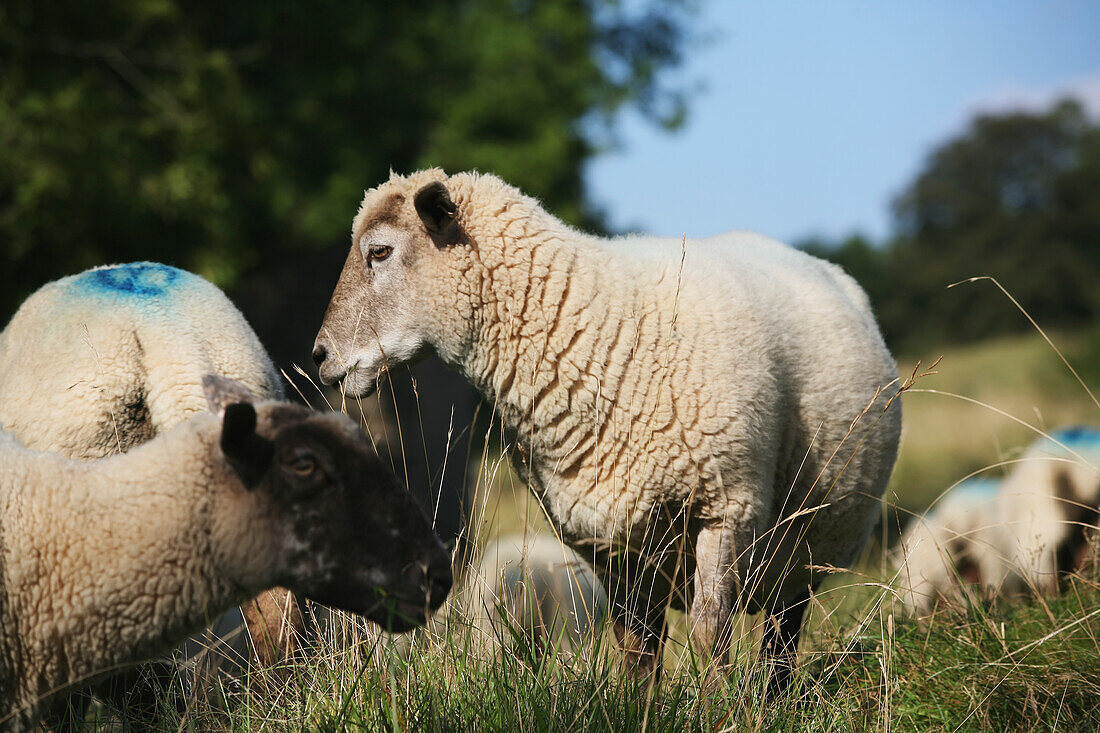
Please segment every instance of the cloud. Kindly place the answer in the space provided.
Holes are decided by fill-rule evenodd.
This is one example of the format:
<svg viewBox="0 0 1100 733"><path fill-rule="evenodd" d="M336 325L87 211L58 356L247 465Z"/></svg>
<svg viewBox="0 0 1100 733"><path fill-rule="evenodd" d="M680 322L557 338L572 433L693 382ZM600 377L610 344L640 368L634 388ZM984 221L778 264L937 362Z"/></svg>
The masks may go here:
<svg viewBox="0 0 1100 733"><path fill-rule="evenodd" d="M978 98L967 107L968 118L978 114L1001 113L1018 111L1039 112L1049 109L1055 102L1068 97L1074 98L1081 102L1089 115L1095 119L1100 119L1100 72L1093 74L1063 81L1040 87L1010 86L995 90Z"/></svg>

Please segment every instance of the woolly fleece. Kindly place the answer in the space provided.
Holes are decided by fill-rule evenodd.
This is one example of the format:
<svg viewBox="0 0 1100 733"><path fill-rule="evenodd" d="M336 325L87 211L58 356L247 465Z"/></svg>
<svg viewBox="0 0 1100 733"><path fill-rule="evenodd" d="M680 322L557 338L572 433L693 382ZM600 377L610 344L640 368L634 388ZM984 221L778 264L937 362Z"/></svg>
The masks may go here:
<svg viewBox="0 0 1100 733"><path fill-rule="evenodd" d="M213 621L225 608L276 583L273 564L262 559L275 556L276 528L228 468L217 447L221 422L209 413L127 454L89 463L24 449L10 436L0 433L0 690L0 720L14 713L24 725L36 721L49 694L108 670L164 652L190 632Z"/></svg>
<svg viewBox="0 0 1100 733"><path fill-rule="evenodd" d="M896 390L897 371L860 287L839 268L756 233L735 232L703 240L592 237L565 226L536 202L494 176L429 170L390 180L367 192L353 225L352 248L317 340L322 377L356 395L371 391L383 368L433 351L468 378L496 408L519 447L515 461L571 546L632 547L664 569L641 586L633 580L623 593L631 599L666 596L657 578L673 578L675 555L654 546L686 537L707 572L694 579L702 607L717 606L726 615L731 592L749 612L803 596L817 578L810 566L846 566L853 562L867 540L895 460L901 419L899 403L883 409ZM432 233L419 215L416 199L431 183L444 186L456 210L453 228ZM708 628L700 638L714 638L718 629Z"/></svg>

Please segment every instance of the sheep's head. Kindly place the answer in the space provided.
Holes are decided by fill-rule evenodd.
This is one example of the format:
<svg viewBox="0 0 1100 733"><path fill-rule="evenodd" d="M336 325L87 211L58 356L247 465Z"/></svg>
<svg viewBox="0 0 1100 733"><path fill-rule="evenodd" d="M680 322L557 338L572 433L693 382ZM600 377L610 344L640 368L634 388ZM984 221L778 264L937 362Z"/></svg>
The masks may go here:
<svg viewBox="0 0 1100 733"><path fill-rule="evenodd" d="M373 391L384 368L417 360L439 346L440 340L456 336L438 312L430 311L440 299L435 291L449 277L462 270L469 243L443 172L431 169L406 178L397 176L367 193L354 222L351 249L336 286L315 343L313 358L326 385L339 381L348 395L363 396Z"/></svg>
<svg viewBox="0 0 1100 733"><path fill-rule="evenodd" d="M317 412L288 403L256 402L245 386L231 380L210 375L203 379L212 412L222 416L221 450L277 536L269 545L275 547L276 582L320 603L360 614L398 632L424 622L429 612L443 604L452 583L449 557L414 499L387 470L358 427L343 415Z"/></svg>

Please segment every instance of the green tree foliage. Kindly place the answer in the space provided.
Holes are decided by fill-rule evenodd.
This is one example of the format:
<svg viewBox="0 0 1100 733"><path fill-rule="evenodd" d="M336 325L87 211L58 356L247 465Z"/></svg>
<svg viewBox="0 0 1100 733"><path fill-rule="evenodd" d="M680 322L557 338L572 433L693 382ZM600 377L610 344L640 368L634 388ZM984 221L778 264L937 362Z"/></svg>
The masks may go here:
<svg viewBox="0 0 1100 733"><path fill-rule="evenodd" d="M27 293L53 277L112 260L156 259L198 271L258 306L248 312L277 351L290 318L297 357L310 340L339 266L352 216L364 189L395 171L431 165L492 170L537 196L572 222L598 227L600 216L584 198L583 165L607 139L616 110L633 103L660 125L675 125L682 113L682 97L659 83L659 71L678 62L688 10L681 0L655 0L625 8L613 0L475 0L385 3L319 2L265 4L164 0L112 0L96 3L17 0L0 6L0 303L4 318ZM282 303L300 297L292 309Z"/></svg>
<svg viewBox="0 0 1100 733"><path fill-rule="evenodd" d="M1027 328L1027 323L991 284L976 283L947 290L948 285L974 276L993 275L1044 326L1077 327L1100 319L1100 149L1100 128L1089 120L1078 103L1064 100L1045 112L978 116L965 133L934 150L923 170L895 201L896 237L883 248L873 248L857 237L832 248L818 241L808 244L812 250L843 265L865 286L894 347L909 350L950 341L970 341Z"/></svg>

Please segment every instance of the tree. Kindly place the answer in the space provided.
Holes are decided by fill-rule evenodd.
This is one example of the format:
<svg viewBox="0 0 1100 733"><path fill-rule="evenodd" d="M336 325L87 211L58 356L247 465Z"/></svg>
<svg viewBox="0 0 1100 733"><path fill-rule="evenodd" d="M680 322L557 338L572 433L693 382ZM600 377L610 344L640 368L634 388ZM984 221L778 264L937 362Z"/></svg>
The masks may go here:
<svg viewBox="0 0 1100 733"><path fill-rule="evenodd" d="M1066 100L1039 114L1025 112L977 117L967 132L934 151L922 172L894 203L898 235L890 251L891 267L906 301L904 309L895 309L890 318L911 320L908 327L895 320L892 327L910 331L912 337L931 338L938 332L950 339L971 340L1027 327L992 288L971 287L945 292L946 285L975 275L994 275L1042 324L1074 327L1100 316L1100 294L1094 284L1100 280L1100 220L1095 213L1100 194L1100 159L1096 153L1100 130L1089 122L1080 104Z"/></svg>
<svg viewBox="0 0 1100 733"><path fill-rule="evenodd" d="M885 246L876 247L857 237L836 245L814 240L803 245L810 251L844 266L867 290L889 342L896 350L909 351L953 341L971 341L1025 329L1029 325L992 286L971 285L947 290L947 286L974 276L993 275L1044 326L1077 327L1100 319L1100 175L1100 127L1090 121L1078 103L1064 100L1043 113L1018 113L978 116L964 133L933 151L921 172L894 202L896 234Z"/></svg>
<svg viewBox="0 0 1100 733"><path fill-rule="evenodd" d="M601 216L585 199L582 173L623 104L639 105L657 124L675 125L683 109L682 98L659 83L659 72L678 61L686 13L681 1L651 2L631 13L612 0L465 0L458 2L357 3L334 1L266 5L170 0L117 0L92 4L21 0L0 7L0 234L5 266L0 275L0 314L9 313L24 295L51 278L108 261L154 258L194 270L261 303L258 326L278 355L300 359L311 336L295 318L305 306L313 329L335 276L329 266L341 249L362 190L397 170L431 165L492 170L537 196L571 222L598 227ZM324 260L324 286L263 294L301 271L302 260ZM300 299L293 309L279 305L289 293ZM288 316L295 345L286 344Z"/></svg>

